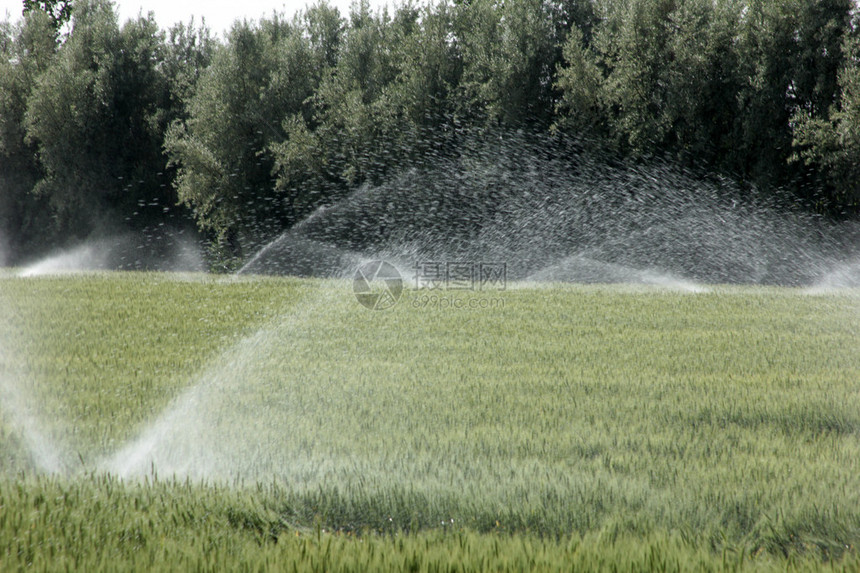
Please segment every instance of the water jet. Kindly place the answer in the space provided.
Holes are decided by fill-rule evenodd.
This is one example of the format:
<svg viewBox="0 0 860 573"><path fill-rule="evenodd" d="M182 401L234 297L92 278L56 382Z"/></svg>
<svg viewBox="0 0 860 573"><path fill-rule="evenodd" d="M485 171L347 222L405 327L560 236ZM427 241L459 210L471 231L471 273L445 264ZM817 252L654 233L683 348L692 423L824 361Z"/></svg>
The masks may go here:
<svg viewBox="0 0 860 573"><path fill-rule="evenodd" d="M584 151L575 151L551 138L524 138L521 134L508 133L496 138L468 140L455 155L436 155L419 165L404 169L379 185L365 184L344 197L322 207L258 251L240 272L313 276L341 276L360 259L378 258L381 251L406 261L505 261L512 280L541 280L579 282L626 282L654 284L729 284L810 286L860 254L860 245L844 240L844 229L803 212L785 202L741 189L729 180L705 173L695 173L664 160L646 164L612 164Z"/></svg>

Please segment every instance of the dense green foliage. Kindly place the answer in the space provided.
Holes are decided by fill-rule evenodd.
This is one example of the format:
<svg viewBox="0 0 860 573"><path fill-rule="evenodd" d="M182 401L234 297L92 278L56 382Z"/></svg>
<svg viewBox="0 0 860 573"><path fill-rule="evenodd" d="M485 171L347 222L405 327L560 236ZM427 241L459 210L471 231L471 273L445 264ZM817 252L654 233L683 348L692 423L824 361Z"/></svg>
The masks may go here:
<svg viewBox="0 0 860 573"><path fill-rule="evenodd" d="M108 0L78 0L74 2L27 2L23 20L0 26L0 227L17 260L53 244L100 233L194 220L218 246L241 257L321 204L331 202L364 182L378 183L393 173L457 147L462 130L519 129L554 133L584 141L616 158L666 157L738 179L751 193L781 190L818 212L841 216L857 214L860 141L857 105L860 32L852 0L482 0L401 4L375 13L360 1L346 16L322 1L289 18L274 16L254 22L236 22L224 39L212 39L206 29L181 24L166 32L158 29L151 15L120 24Z"/></svg>
<svg viewBox="0 0 860 573"><path fill-rule="evenodd" d="M375 567L430 570L443 563L478 569L520 569L532 563L552 570L580 559L584 568L660 569L733 568L743 562L765 568L812 568L831 558L849 570L856 565L860 526L859 446L857 292L817 293L797 289L725 288L693 293L641 287L524 287L496 293L504 304L472 310L423 306L413 290L393 310L375 314L354 301L350 282L125 274L41 279L1 278L0 377L28 391L40 406L32 410L49 441L63 454L66 470L39 478L17 414L4 409L0 419L0 566L64 564L88 570L94 567L281 567L296 560L300 567L353 570ZM181 460L176 481L167 466L136 468L147 483L103 477L102 463L155 421L170 401L193 386L201 389L192 408L170 423Z"/></svg>
<svg viewBox="0 0 860 573"><path fill-rule="evenodd" d="M162 147L168 123L186 117L185 102L200 72L207 66L213 47L207 32L179 25L166 34L159 30L151 16L118 25L112 4L104 2L76 2L70 34L56 43L53 19L42 10L30 9L18 25L2 24L0 71L0 228L15 257L97 234L109 234L167 224L181 226L188 214L177 213L177 198Z"/></svg>

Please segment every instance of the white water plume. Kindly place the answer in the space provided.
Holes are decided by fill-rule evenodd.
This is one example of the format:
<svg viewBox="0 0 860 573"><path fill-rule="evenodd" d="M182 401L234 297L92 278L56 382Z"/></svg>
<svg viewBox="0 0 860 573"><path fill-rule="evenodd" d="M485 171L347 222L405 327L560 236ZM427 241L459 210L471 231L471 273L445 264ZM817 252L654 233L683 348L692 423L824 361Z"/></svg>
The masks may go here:
<svg viewBox="0 0 860 573"><path fill-rule="evenodd" d="M42 429L46 426L37 414L35 399L27 388L26 377L21 375L20 368L14 365L6 354L2 341L0 341L0 411L6 423L20 438L33 465L39 471L52 474L64 472L67 468L66 459L58 447Z"/></svg>
<svg viewBox="0 0 860 573"><path fill-rule="evenodd" d="M169 231L165 231L159 234L150 236L145 234L138 235L128 234L91 240L75 247L55 252L25 267L19 272L19 276L26 277L106 270L153 270L179 272L200 272L206 269L199 246L180 234Z"/></svg>
<svg viewBox="0 0 860 573"><path fill-rule="evenodd" d="M271 431L272 425L287 430L290 405L281 388L269 378L261 375L277 357L308 350L300 348L319 311L327 305L338 303L332 298L347 292L342 283L336 287L323 283L313 295L299 302L297 307L275 322L242 340L216 360L192 384L170 403L159 417L125 446L100 464L102 470L126 479L146 477L153 472L161 476L188 477L194 479L233 479L239 476L275 475L288 469L268 459L278 450L263 439L263 435ZM260 395L267 395L268 399L261 403ZM278 347L288 340L290 347ZM290 461L278 458L283 464Z"/></svg>
<svg viewBox="0 0 860 573"><path fill-rule="evenodd" d="M83 245L75 248L48 256L24 268L19 275L23 277L28 277L104 269L107 261L108 251L98 248L94 245Z"/></svg>
<svg viewBox="0 0 860 573"><path fill-rule="evenodd" d="M860 288L860 258L841 264L840 264L822 276L820 280L815 284L813 288L824 289Z"/></svg>
<svg viewBox="0 0 860 573"><path fill-rule="evenodd" d="M586 152L573 150L564 142L505 133L498 137L468 140L450 156L436 154L420 165L407 168L378 185L364 185L330 205L319 208L257 252L240 272L289 275L334 276L348 261L382 252L395 253L406 244L413 264L424 261L506 262L510 280L652 284L693 291L703 284L757 284L810 287L832 271L831 282L853 282L850 272L834 271L835 266L859 255L860 247L851 237L852 230L814 217L777 193L767 196L740 189L736 184L712 174L691 172L670 163L656 161L648 165L612 165Z"/></svg>
<svg viewBox="0 0 860 573"><path fill-rule="evenodd" d="M651 285L686 292L706 292L706 288L692 281L666 273L662 273L652 269L641 270L622 265L602 262L589 257L585 253L568 257L557 263L546 267L526 278L526 282L563 282L609 284L625 283Z"/></svg>

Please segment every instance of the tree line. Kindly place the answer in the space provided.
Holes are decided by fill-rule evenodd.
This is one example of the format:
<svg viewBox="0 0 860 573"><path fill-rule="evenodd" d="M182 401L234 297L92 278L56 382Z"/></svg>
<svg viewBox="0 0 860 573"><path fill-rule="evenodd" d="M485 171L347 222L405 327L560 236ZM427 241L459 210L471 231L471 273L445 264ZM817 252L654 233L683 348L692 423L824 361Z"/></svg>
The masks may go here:
<svg viewBox="0 0 860 573"><path fill-rule="evenodd" d="M150 13L120 24L113 4L106 0L26 0L19 20L0 24L0 232L15 260L88 236L194 222L224 261L237 260L323 203L333 202L361 184L382 182L395 172L455 148L463 131L523 130L573 139L612 158L635 162L657 157L733 178L751 193L786 193L809 209L833 217L856 217L860 211L860 23L853 0L451 0L419 5L408 1L380 11L359 0L346 15L322 0L291 17L275 14L253 21L236 21L223 40L191 21L161 31Z"/></svg>

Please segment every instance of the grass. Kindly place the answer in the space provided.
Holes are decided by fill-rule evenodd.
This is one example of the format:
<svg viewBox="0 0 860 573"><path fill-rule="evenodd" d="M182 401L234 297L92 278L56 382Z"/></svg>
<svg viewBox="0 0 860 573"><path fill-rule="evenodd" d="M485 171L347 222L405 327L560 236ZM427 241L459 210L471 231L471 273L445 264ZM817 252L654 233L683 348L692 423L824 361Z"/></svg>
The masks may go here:
<svg viewBox="0 0 860 573"><path fill-rule="evenodd" d="M18 420L3 410L0 427L0 548L0 568L144 568L357 570L376 569L439 570L605 569L636 570L816 569L826 564L856 571L860 527L860 299L854 291L814 295L794 289L724 287L697 294L629 287L529 286L490 294L504 303L481 309L432 308L413 303L414 292L389 312L367 311L352 299L349 283L285 279L225 279L147 274L111 274L37 279L0 278L0 375L39 403L34 414L65 462L59 475L39 476ZM116 453L140 436L157 436L156 446L137 464L116 461ZM105 469L126 473L125 481L104 475Z"/></svg>

